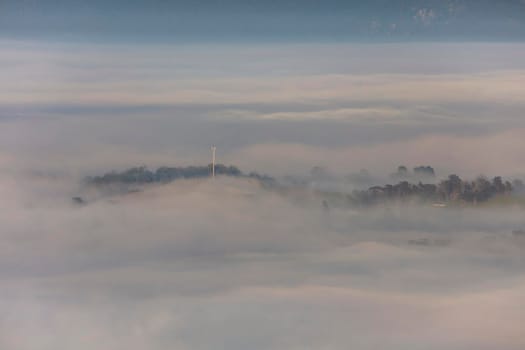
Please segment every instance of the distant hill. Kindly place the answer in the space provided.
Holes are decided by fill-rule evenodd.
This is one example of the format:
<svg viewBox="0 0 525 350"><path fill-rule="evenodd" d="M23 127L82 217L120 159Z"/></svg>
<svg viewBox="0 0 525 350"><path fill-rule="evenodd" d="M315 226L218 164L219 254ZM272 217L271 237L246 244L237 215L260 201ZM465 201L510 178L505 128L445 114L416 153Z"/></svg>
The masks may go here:
<svg viewBox="0 0 525 350"><path fill-rule="evenodd" d="M134 184L138 185L152 183L167 183L179 179L205 178L211 176L211 165L206 166L170 167L160 167L154 171L150 170L144 166L131 168L121 172L113 171L100 176L95 176L86 178L86 183L94 185L127 184ZM220 176L247 177L254 178L266 183L272 182L275 180L269 176L260 174L253 172L245 175L241 170L234 166L228 166L221 164L215 164L215 175Z"/></svg>
<svg viewBox="0 0 525 350"><path fill-rule="evenodd" d="M323 190L311 187L311 180L317 179L315 170L310 180L280 182L268 175L263 175L253 172L246 174L235 166L231 165L216 164L215 169L216 176L224 176L256 179L266 188L280 193L286 196L309 192L322 201L324 206L366 206L395 201L405 202L410 201L433 203L455 203L476 204L486 202L494 198L510 198L523 193L525 189L524 182L518 179L511 182L505 180L499 176L489 179L481 176L472 181L464 180L454 174L436 183L409 182L418 179L423 173L424 177L430 179L435 176L434 169L429 166L421 166L414 168L414 173L409 173L405 166L400 166L397 172L391 175L392 179L398 179L398 184L370 187L365 190L355 190L351 192ZM211 164L206 166L169 167L165 166L152 170L144 166L131 168L120 172L114 171L101 175L86 178L86 184L108 189L115 185L123 186L124 194L137 190L134 185L138 186L157 183L167 183L182 179L206 178L211 176ZM75 204L83 203L82 198L74 198ZM499 200L500 203L509 202L508 200Z"/></svg>

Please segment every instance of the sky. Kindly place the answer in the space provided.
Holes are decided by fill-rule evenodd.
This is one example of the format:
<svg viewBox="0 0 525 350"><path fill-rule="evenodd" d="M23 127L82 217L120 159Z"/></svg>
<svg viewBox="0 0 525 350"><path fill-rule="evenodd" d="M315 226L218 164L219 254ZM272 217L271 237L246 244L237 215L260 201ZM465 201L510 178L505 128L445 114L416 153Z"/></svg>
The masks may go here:
<svg viewBox="0 0 525 350"><path fill-rule="evenodd" d="M524 349L524 240L510 233L525 226L523 208L463 208L451 210L404 205L366 210L334 209L326 213L313 193L291 196L278 195L247 179L188 180L150 187L129 195L108 197L82 186L84 177L144 165L149 167L203 165L210 161L210 145L217 146L217 161L281 178L308 176L313 166L321 166L337 180L366 168L373 178L383 182L399 166L433 165L439 181L453 172L468 180L483 175L525 180L525 2L516 0L288 1L70 1L0 0L0 199L0 348L9 350L112 349L192 350L207 349L315 350L370 349L416 350L423 349ZM81 208L71 203L71 197L80 195L94 200Z"/></svg>
<svg viewBox="0 0 525 350"><path fill-rule="evenodd" d="M104 41L115 40L171 42L214 41L220 40L250 42L254 40L271 41L308 41L313 40L344 41L350 39L357 41L382 40L420 40L428 38L443 40L522 40L525 33L524 13L525 3L520 0L495 1L491 0L381 0L361 1L319 0L247 1L233 0L169 1L159 0L147 1L51 0L45 1L23 0L19 1L3 0L0 29L8 35L59 38L65 40L94 39Z"/></svg>

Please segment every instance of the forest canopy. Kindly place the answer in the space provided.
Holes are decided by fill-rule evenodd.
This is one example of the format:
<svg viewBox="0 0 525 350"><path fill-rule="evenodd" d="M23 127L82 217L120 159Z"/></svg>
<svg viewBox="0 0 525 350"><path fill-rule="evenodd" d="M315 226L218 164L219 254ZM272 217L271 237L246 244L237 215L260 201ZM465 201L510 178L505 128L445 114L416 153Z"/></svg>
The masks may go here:
<svg viewBox="0 0 525 350"><path fill-rule="evenodd" d="M349 193L342 191L335 193L331 191L316 189L316 193L322 197L330 198L339 197L338 203L341 203L341 196L345 205L373 205L393 201L409 201L414 200L422 202L439 203L457 202L475 204L487 201L498 196L509 196L524 192L525 187L523 181L518 179L512 181L504 180L500 175L490 179L481 175L473 180L464 180L454 173L440 181L435 181L435 170L430 166L419 166L410 171L404 166L399 166L396 172L390 175L391 179L398 182L393 184L377 185L360 190L354 190ZM113 171L100 176L88 177L85 181L90 185L100 186L117 184L126 185L143 185L157 183L167 183L181 179L205 178L211 176L211 164L204 166L172 167L163 166L151 171L145 166L135 167L119 172ZM216 164L214 173L218 176L240 177L256 179L268 188L284 193L288 193L287 189L291 187L307 190L312 189L311 184L327 177L324 170L319 167L314 167L307 181L281 182L270 176L254 172L244 173L236 166L230 165Z"/></svg>

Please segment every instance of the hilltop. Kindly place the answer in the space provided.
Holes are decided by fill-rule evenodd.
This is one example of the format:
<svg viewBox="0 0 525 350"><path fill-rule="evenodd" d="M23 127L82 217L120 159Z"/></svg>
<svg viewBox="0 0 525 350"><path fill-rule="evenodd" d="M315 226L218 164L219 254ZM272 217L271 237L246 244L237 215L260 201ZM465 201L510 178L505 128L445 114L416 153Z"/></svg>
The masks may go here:
<svg viewBox="0 0 525 350"><path fill-rule="evenodd" d="M441 181L436 181L434 169L429 166L421 166L413 168L413 173L409 172L406 167L402 166L389 177L396 182L392 184L370 186L364 189L352 189L348 182L342 182L337 190L315 187L327 178L320 167L313 167L311 176L304 178L279 180L268 175L262 175L256 172L245 173L235 166L231 165L218 164L214 167L216 175L222 177L244 178L255 179L266 189L291 198L307 198L321 201L323 208L336 207L365 207L396 202L403 203L425 203L444 206L455 204L468 205L476 205L496 200L497 204L518 204L525 189L523 181L518 179L510 181L498 176L490 179L481 175L473 180L464 180L454 173ZM84 183L88 186L104 190L106 194L119 194L139 191L145 186L153 184L164 184L183 179L204 179L211 176L211 165L201 166L173 167L164 166L152 171L145 166L135 167L122 171L112 171L105 174L86 178ZM84 198L74 196L73 201L78 204L85 204ZM346 181L355 180L355 176L347 176ZM368 173L361 173L362 177Z"/></svg>

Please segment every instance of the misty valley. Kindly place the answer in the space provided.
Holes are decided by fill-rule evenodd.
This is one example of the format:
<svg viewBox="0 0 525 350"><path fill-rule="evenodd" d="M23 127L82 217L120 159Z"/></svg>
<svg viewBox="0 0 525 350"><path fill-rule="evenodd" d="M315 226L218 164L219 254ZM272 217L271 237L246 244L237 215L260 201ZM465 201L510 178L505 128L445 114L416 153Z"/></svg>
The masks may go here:
<svg viewBox="0 0 525 350"><path fill-rule="evenodd" d="M0 0L0 350L525 350L525 0Z"/></svg>
<svg viewBox="0 0 525 350"><path fill-rule="evenodd" d="M0 311L0 335L12 344L23 344L26 349L64 347L74 344L77 349L91 349L94 343L107 350L117 347L165 349L179 343L181 349L294 348L306 341L315 349L329 345L340 350L356 342L368 350L377 341L376 332L386 333L391 349L405 349L407 335L431 349L476 347L483 350L511 342L516 350L521 347L525 260L524 211L520 181L509 182L500 178L466 181L452 175L442 180L427 173L406 172L401 168L383 181L399 180L397 185L372 186L359 191L371 176L363 171L338 178L317 167L307 175L278 178L254 173L246 174L234 166L216 165L216 178L211 178L209 167L161 167L153 172L144 167L83 178L35 173L18 176L5 171L1 178L2 197L10 200L1 202L2 232ZM422 175L426 185L416 183Z"/></svg>

